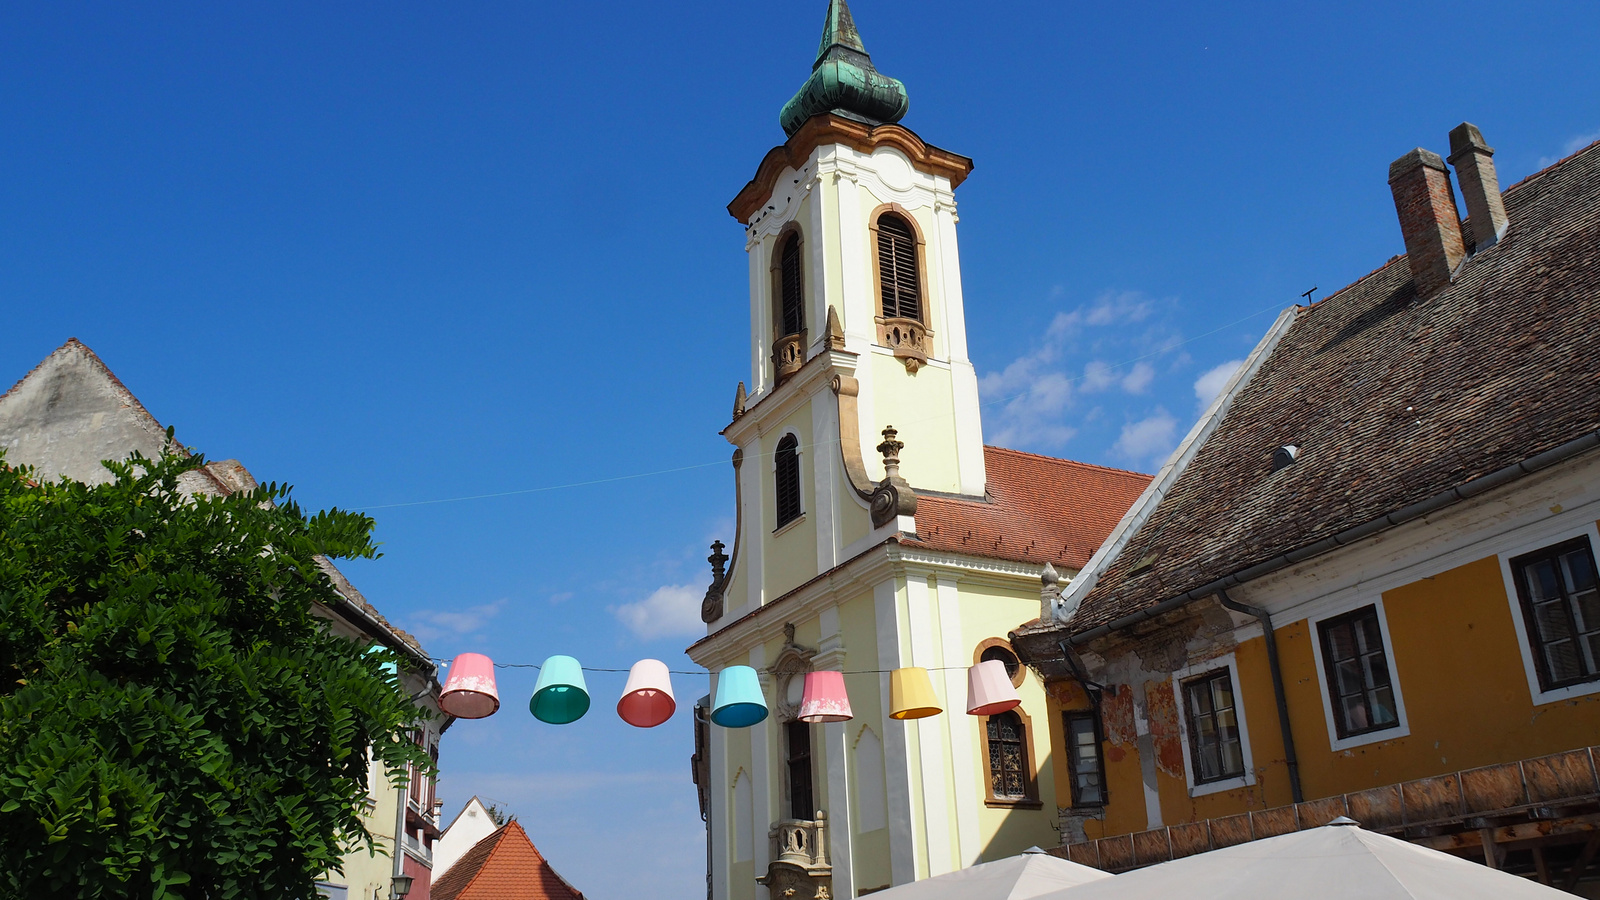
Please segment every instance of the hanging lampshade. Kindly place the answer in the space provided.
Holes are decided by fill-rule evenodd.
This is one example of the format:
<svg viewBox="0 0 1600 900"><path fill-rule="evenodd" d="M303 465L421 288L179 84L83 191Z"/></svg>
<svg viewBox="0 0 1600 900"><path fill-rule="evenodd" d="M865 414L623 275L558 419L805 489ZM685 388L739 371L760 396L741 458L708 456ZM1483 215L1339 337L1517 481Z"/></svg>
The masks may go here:
<svg viewBox="0 0 1600 900"><path fill-rule="evenodd" d="M464 719L478 719L488 717L497 711L500 706L492 661L485 655L474 653L462 653L450 664L446 683L439 699L439 708L451 716Z"/></svg>
<svg viewBox="0 0 1600 900"><path fill-rule="evenodd" d="M582 717L588 710L591 702L579 661L569 656L557 655L548 658L541 668L535 691L530 701L530 711L538 720L551 724L568 724Z"/></svg>
<svg viewBox="0 0 1600 900"><path fill-rule="evenodd" d="M811 723L843 722L851 719L853 714L844 683L842 671L813 671L805 674L803 695L797 719L801 721Z"/></svg>
<svg viewBox="0 0 1600 900"><path fill-rule="evenodd" d="M722 727L735 728L749 727L763 721L769 714L756 670L748 666L736 665L727 667L719 673L716 700L711 715L712 722Z"/></svg>
<svg viewBox="0 0 1600 900"><path fill-rule="evenodd" d="M968 714L976 716L987 716L1000 714L1020 705L1020 699L1003 662L997 659L984 660L969 668Z"/></svg>
<svg viewBox="0 0 1600 900"><path fill-rule="evenodd" d="M891 718L900 720L917 719L940 714L943 710L934 693L931 680L926 669L921 667L907 667L894 670L891 674Z"/></svg>
<svg viewBox="0 0 1600 900"><path fill-rule="evenodd" d="M675 711L675 699L672 691L669 671L665 663L654 659L645 659L637 662L632 667L622 696L617 705L618 715L628 724L643 728L655 727L667 721Z"/></svg>

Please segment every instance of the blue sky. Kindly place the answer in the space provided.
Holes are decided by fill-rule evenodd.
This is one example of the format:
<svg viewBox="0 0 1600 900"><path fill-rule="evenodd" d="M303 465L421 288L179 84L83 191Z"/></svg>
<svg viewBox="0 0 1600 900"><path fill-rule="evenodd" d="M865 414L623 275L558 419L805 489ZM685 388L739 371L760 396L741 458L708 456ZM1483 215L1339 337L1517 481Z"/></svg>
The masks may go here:
<svg viewBox="0 0 1600 900"><path fill-rule="evenodd" d="M810 69L825 1L633 3L6 5L0 18L0 382L17 378L70 335L89 343L162 422L214 458L238 457L261 479L293 482L304 505L370 509L388 555L347 569L370 599L442 658L471 649L514 663L566 652L601 668L655 655L682 669L707 575L706 544L732 531L729 448L718 435L747 366L744 238L723 208L781 136L776 113ZM1416 145L1447 153L1447 130L1466 119L1483 128L1506 185L1600 136L1599 14L1589 3L961 3L942 0L854 0L855 17L878 68L906 82L912 107L904 123L933 143L975 158L977 170L958 193L971 354L981 374L987 439L1038 452L1151 471L1192 422L1202 401L1286 304L1314 285L1323 297L1403 250L1385 177L1388 163ZM686 715L646 733L611 715L623 675L593 674L594 712L564 729L536 724L525 711L534 673L508 670L500 715L450 729L441 756L448 815L476 792L509 806L562 873L595 900L648 890L673 900L703 896L703 845L688 768L691 739ZM679 680L682 708L704 691L704 681Z"/></svg>

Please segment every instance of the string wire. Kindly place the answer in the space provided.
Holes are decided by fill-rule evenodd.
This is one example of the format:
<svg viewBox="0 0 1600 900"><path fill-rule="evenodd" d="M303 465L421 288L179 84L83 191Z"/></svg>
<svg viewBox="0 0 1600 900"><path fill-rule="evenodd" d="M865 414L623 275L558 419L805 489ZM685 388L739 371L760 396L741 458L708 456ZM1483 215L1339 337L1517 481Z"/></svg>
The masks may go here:
<svg viewBox="0 0 1600 900"><path fill-rule="evenodd" d="M502 663L496 662L492 665L498 669L526 669L541 670L543 665L527 663ZM580 666L581 671L600 673L630 673L632 668L615 668ZM690 670L669 670L670 674L690 676L704 676L716 673L708 669ZM875 669L873 670L844 670L840 674L849 675L876 674L890 674L896 669ZM930 672L939 671L965 670L971 666L945 666L941 667L921 667ZM449 662L442 658L430 658L435 663L446 664ZM776 674L775 670L768 668L760 671L770 674Z"/></svg>
<svg viewBox="0 0 1600 900"><path fill-rule="evenodd" d="M394 509L516 496L593 486L678 473L719 466L727 465L727 459L712 462L698 463L656 470L550 485L505 491L375 505L358 505L351 508L366 510ZM1163 345L1160 349L1110 365L1106 370L1115 371L1160 355L1231 328L1265 313L1284 308L1275 304L1257 310L1233 321L1175 343ZM1002 406L1027 395L1030 391L1024 390L1008 396L993 398L990 402L996 406ZM953 417L953 413L940 413L906 423L912 425ZM1081 381L1081 377L1070 377L1066 379L1068 386ZM758 458L774 457L776 450L759 454ZM821 445L809 443L805 449L812 449Z"/></svg>

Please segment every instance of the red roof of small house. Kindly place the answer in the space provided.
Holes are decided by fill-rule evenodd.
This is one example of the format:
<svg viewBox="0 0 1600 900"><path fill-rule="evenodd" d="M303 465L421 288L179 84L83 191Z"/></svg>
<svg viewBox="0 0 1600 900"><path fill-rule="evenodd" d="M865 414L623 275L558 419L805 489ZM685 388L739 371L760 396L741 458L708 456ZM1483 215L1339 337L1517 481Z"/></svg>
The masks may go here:
<svg viewBox="0 0 1600 900"><path fill-rule="evenodd" d="M584 900L584 896L561 877L535 847L519 823L512 820L472 847L430 886L430 900Z"/></svg>
<svg viewBox="0 0 1600 900"><path fill-rule="evenodd" d="M988 494L984 499L918 494L915 539L901 537L902 544L984 557L1052 565L1073 570L1082 568L1151 480L1150 475L990 446L984 447Z"/></svg>

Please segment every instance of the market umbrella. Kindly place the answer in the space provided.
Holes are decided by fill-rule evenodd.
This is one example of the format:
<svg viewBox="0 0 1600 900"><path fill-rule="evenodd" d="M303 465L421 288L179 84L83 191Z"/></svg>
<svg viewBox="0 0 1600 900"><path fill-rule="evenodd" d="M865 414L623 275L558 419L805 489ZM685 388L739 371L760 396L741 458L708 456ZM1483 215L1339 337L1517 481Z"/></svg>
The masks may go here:
<svg viewBox="0 0 1600 900"><path fill-rule="evenodd" d="M1291 896L1299 900L1569 900L1572 895L1464 859L1359 828L1354 821L1341 817L1328 825L1228 847L1121 874L1110 879L1050 893L1039 900L1182 900L1261 900Z"/></svg>
<svg viewBox="0 0 1600 900"><path fill-rule="evenodd" d="M872 900L1026 900L1074 886L1100 880L1110 881L1112 876L1102 871L1058 858L1035 847L1022 854L909 883L875 893Z"/></svg>

